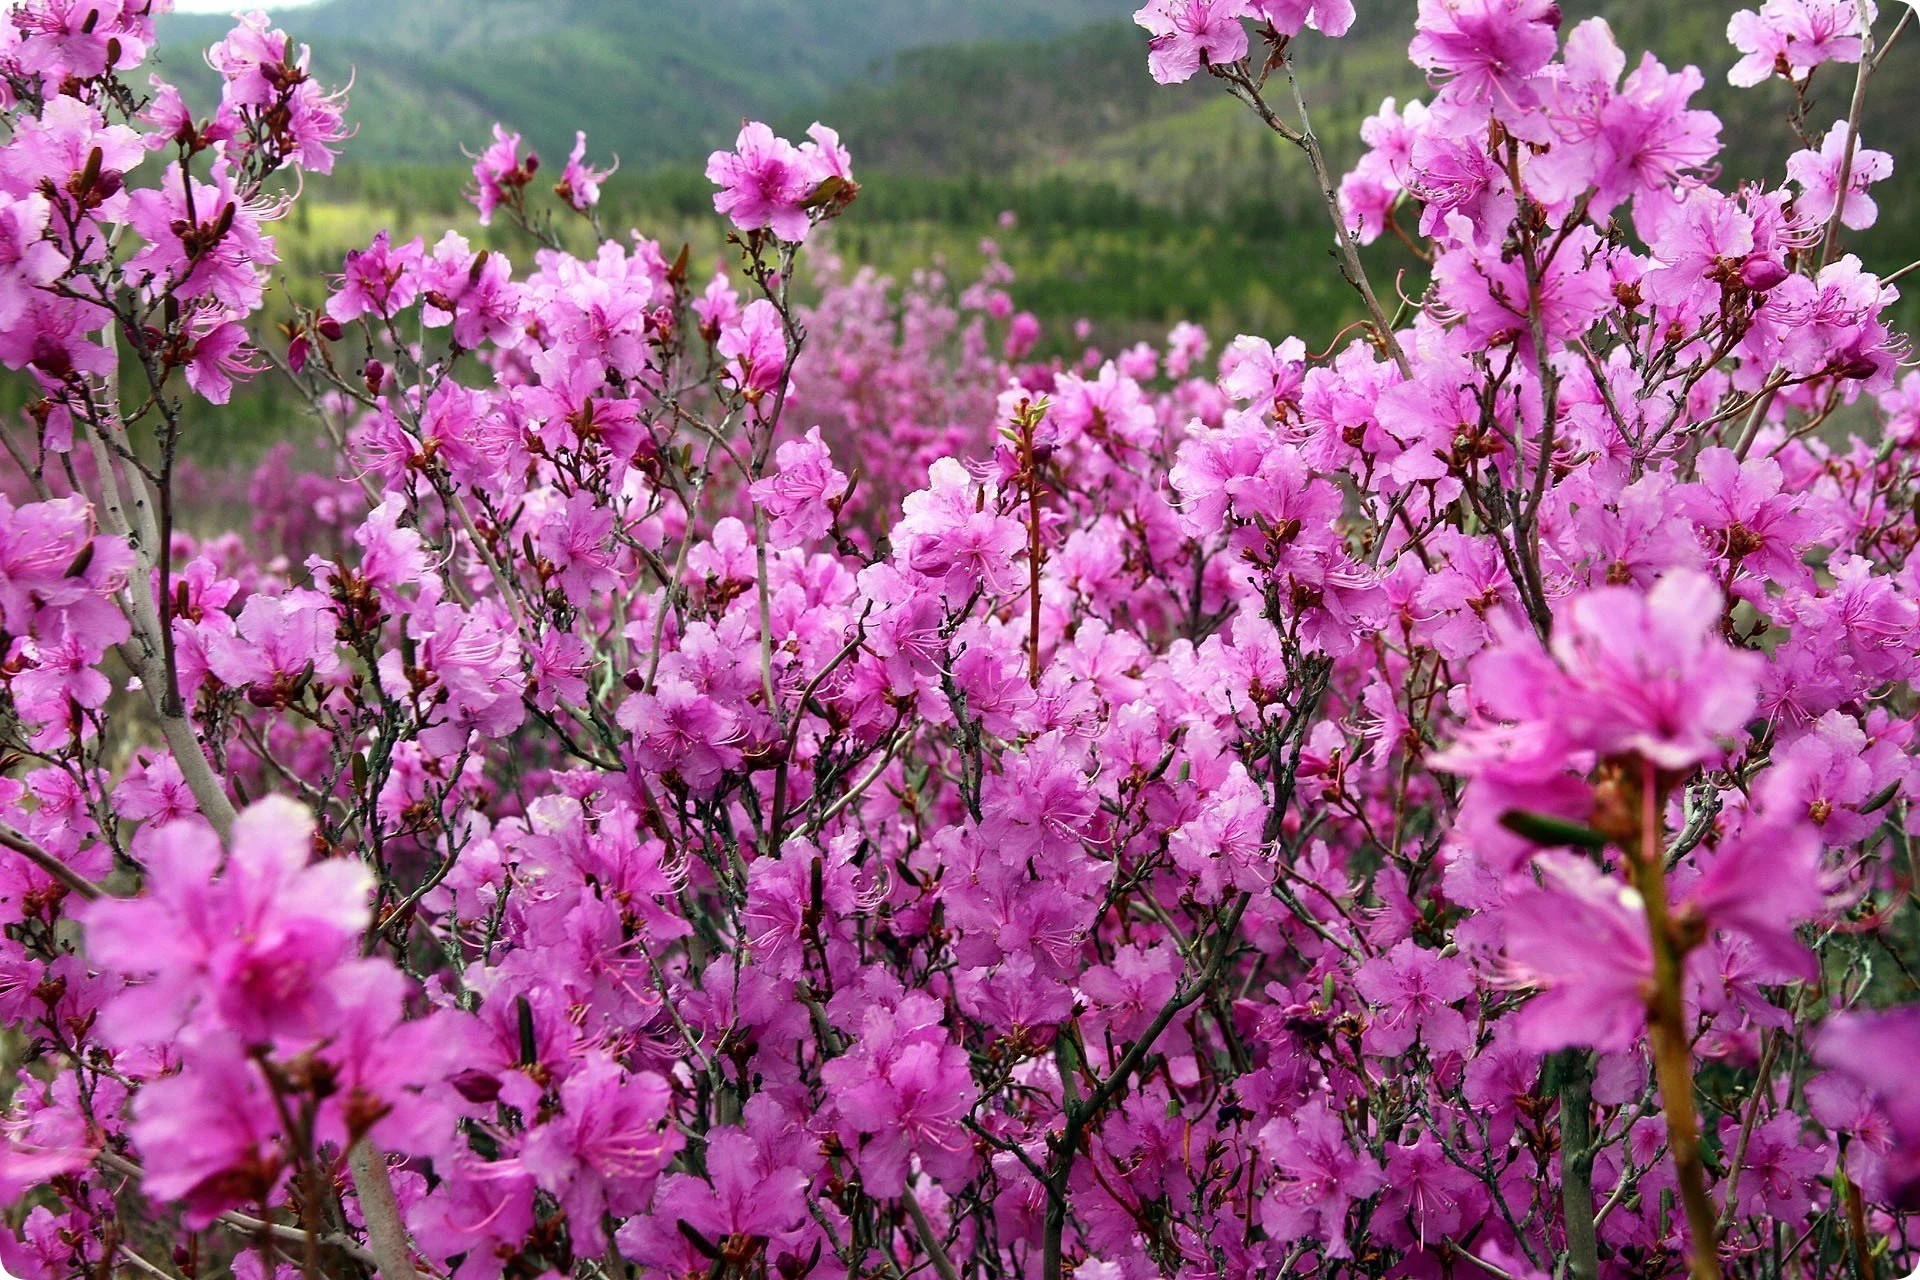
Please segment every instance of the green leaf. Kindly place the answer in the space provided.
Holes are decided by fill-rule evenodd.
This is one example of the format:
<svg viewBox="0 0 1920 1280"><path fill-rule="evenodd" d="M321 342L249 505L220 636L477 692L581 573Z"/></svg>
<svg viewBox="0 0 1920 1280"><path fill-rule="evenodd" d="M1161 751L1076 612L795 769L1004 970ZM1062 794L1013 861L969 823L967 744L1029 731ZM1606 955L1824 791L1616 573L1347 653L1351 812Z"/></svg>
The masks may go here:
<svg viewBox="0 0 1920 1280"><path fill-rule="evenodd" d="M1534 843L1545 846L1567 846L1596 849L1605 847L1609 842L1608 837L1590 827L1564 819L1528 811L1515 809L1505 812L1498 821L1502 827Z"/></svg>

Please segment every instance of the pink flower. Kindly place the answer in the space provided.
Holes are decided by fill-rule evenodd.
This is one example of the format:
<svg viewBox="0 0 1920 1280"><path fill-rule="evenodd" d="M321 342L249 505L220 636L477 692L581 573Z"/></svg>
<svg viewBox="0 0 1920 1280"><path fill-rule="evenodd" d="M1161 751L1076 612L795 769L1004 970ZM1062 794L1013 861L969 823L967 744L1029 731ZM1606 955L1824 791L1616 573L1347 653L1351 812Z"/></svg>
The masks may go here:
<svg viewBox="0 0 1920 1280"><path fill-rule="evenodd" d="M617 712L618 723L634 735L633 748L636 760L649 770L677 774L690 788L709 793L724 772L741 762L736 715L683 680L664 677L654 690L629 696Z"/></svg>
<svg viewBox="0 0 1920 1280"><path fill-rule="evenodd" d="M1568 680L1567 696L1557 709L1567 732L1577 741L1603 754L1634 752L1666 769L1682 769L1719 755L1720 740L1740 735L1756 703L1762 656L1728 647L1718 631L1725 606L1723 594L1703 573L1679 568L1664 575L1649 592L1610 586L1575 597L1550 646Z"/></svg>
<svg viewBox="0 0 1920 1280"><path fill-rule="evenodd" d="M1826 902L1822 881L1820 833L1792 803L1802 765L1793 761L1766 775L1760 787L1761 812L1746 814L1737 833L1722 841L1706 860L1700 878L1687 889L1677 914L1704 921L1708 927L1745 937L1777 980L1812 980L1818 975L1813 956L1795 936L1795 927L1819 914Z"/></svg>
<svg viewBox="0 0 1920 1280"><path fill-rule="evenodd" d="M1427 1131L1412 1145L1391 1148L1385 1172L1386 1186L1375 1221L1403 1247L1426 1244L1452 1238L1488 1207L1488 1197L1475 1175L1451 1161L1440 1140Z"/></svg>
<svg viewBox="0 0 1920 1280"><path fill-rule="evenodd" d="M106 74L109 70L134 67L146 58L154 36L151 21L142 22L146 8L123 0L34 0L18 5L8 20L19 29L18 43L13 52L22 70L40 77L51 97L67 77L86 79Z"/></svg>
<svg viewBox="0 0 1920 1280"><path fill-rule="evenodd" d="M1251 17L1270 23L1281 35L1294 36L1307 26L1332 38L1342 36L1351 28L1356 16L1353 0L1250 0Z"/></svg>
<svg viewBox="0 0 1920 1280"><path fill-rule="evenodd" d="M390 605L398 605L403 587L426 587L433 579L421 534L401 523L405 511L402 502L396 497L387 499L372 509L354 535L354 541L362 549L358 573L365 582L381 592Z"/></svg>
<svg viewBox="0 0 1920 1280"><path fill-rule="evenodd" d="M1435 267L1435 280L1445 304L1477 341L1497 346L1512 343L1523 353L1534 350L1530 314L1532 294L1523 262L1465 251L1444 253ZM1612 303L1611 285L1602 266L1608 251L1591 228L1582 226L1567 236L1552 260L1543 266L1537 288L1541 326L1549 341L1569 341L1587 329Z"/></svg>
<svg viewBox="0 0 1920 1280"><path fill-rule="evenodd" d="M1567 39L1563 77L1553 86L1554 128L1559 140L1533 168L1544 195L1556 200L1571 200L1589 188L1595 189L1588 211L1600 215L1642 191L1667 193L1685 172L1701 168L1717 155L1720 122L1711 112L1689 109L1687 103L1704 83L1695 67L1672 73L1648 54L1615 91L1626 61L1603 18L1581 23Z"/></svg>
<svg viewBox="0 0 1920 1280"><path fill-rule="evenodd" d="M1368 1052L1391 1057L1406 1052L1416 1039L1436 1058L1444 1054L1465 1053L1472 1049L1472 1036L1466 1016L1451 1006L1472 996L1475 986L1467 961L1418 947L1410 938L1356 970L1353 989L1376 1008L1366 1026L1365 1043Z"/></svg>
<svg viewBox="0 0 1920 1280"><path fill-rule="evenodd" d="M755 1237L774 1238L791 1231L808 1216L804 1197L809 1181L802 1170L771 1161L747 1132L731 1126L709 1132L704 1156L710 1182L684 1174L675 1174L663 1183L653 1213L666 1220L687 1223L710 1241Z"/></svg>
<svg viewBox="0 0 1920 1280"><path fill-rule="evenodd" d="M842 145L837 131L819 122L815 122L808 127L808 141L798 146L809 183L816 187L833 177L851 185L852 180L850 151Z"/></svg>
<svg viewBox="0 0 1920 1280"><path fill-rule="evenodd" d="M1813 1205L1813 1189L1831 1164L1824 1142L1809 1139L1803 1119L1790 1111L1783 1111L1755 1125L1743 1136L1739 1120L1724 1116L1720 1132L1727 1151L1742 1151L1737 1212L1741 1219L1758 1218L1766 1221L1801 1222Z"/></svg>
<svg viewBox="0 0 1920 1280"><path fill-rule="evenodd" d="M782 443L775 452L776 473L751 485L750 494L771 519L769 532L776 550L814 542L824 537L834 523L833 505L846 495L848 478L834 467L829 451L816 426L803 438Z"/></svg>
<svg viewBox="0 0 1920 1280"><path fill-rule="evenodd" d="M558 582L568 601L578 607L585 607L596 594L610 590L619 583L613 551L607 545L615 524L615 514L590 493L576 490L563 507L553 512L540 527L537 547L558 572Z"/></svg>
<svg viewBox="0 0 1920 1280"><path fill-rule="evenodd" d="M516 206L522 198L522 192L539 165L538 158L530 153L523 162L518 153L523 141L521 135L507 131L502 124L494 123L493 129L494 142L477 157L472 167L474 185L468 192L468 198L477 208L481 226L490 225L494 213L502 205Z"/></svg>
<svg viewBox="0 0 1920 1280"><path fill-rule="evenodd" d="M560 1113L531 1129L521 1149L520 1162L541 1189L555 1196L566 1211L576 1248L593 1257L607 1248L601 1218L609 1212L623 1218L646 1209L656 1181L684 1141L670 1119L674 1092L666 1080L648 1071L631 1075L605 1054L594 1053L575 1069L559 1087Z"/></svg>
<svg viewBox="0 0 1920 1280"><path fill-rule="evenodd" d="M211 184L191 179L192 194L189 198L179 165L167 169L161 188L136 190L130 198L129 223L148 243L129 260L129 272L157 294L165 291L179 298L206 297L232 312L247 313L260 307L266 269L279 261L272 240L259 229L267 210L250 203L237 186L235 174L226 163L217 161L210 172Z"/></svg>
<svg viewBox="0 0 1920 1280"><path fill-rule="evenodd" d="M105 648L123 641L128 635L127 621L112 597L124 587L133 556L123 540L97 535L93 511L82 497L72 496L14 507L0 494L0 624L15 635L35 631L51 635L65 627Z"/></svg>
<svg viewBox="0 0 1920 1280"><path fill-rule="evenodd" d="M426 251L419 236L395 249L392 245L390 232L382 228L367 249L347 252L339 289L327 300L327 314L343 325L368 314L387 318L411 305L420 292L420 272Z"/></svg>
<svg viewBox="0 0 1920 1280"><path fill-rule="evenodd" d="M587 693L587 678L593 669L594 664L585 644L579 637L554 631L544 638L531 655L535 686L534 703L542 710L552 712L559 704L579 705L585 700Z"/></svg>
<svg viewBox="0 0 1920 1280"><path fill-rule="evenodd" d="M100 964L143 978L108 1007L106 1023L121 1041L166 1042L185 1024L225 1032L250 1043L284 1040L303 1045L337 1030L340 974L358 962L358 948L367 920L372 875L357 859L310 864L314 824L306 809L290 800L270 797L247 808L235 824L231 852L224 858L218 841L203 823L178 822L157 832L146 846L148 881L142 897L95 901L85 915L89 955Z"/></svg>
<svg viewBox="0 0 1920 1280"><path fill-rule="evenodd" d="M1558 48L1559 8L1550 0L1420 0L1417 32L1409 50L1412 60L1446 88L1437 102L1459 116L1462 124L1485 119L1490 112L1510 121L1536 101L1531 78L1546 66Z"/></svg>
<svg viewBox="0 0 1920 1280"><path fill-rule="evenodd" d="M0 328L11 326L18 320L36 289L52 284L66 271L67 261L57 244L45 238L52 209L44 196L32 195L9 201L0 209Z"/></svg>
<svg viewBox="0 0 1920 1280"><path fill-rule="evenodd" d="M519 322L520 295L511 282L511 264L504 255L488 252L472 253L465 238L449 230L421 265L420 288L424 303L421 314L422 323L431 329L451 325L455 341L463 348L473 349L485 342L501 342L515 332Z"/></svg>
<svg viewBox="0 0 1920 1280"><path fill-rule="evenodd" d="M330 173L338 144L352 135L344 120L344 94L329 94L309 75L310 52L306 46L294 47L285 32L272 28L266 15L257 11L241 15L230 35L207 50L207 61L223 79L222 101L211 132L236 142L235 149L269 172L287 162L321 173Z"/></svg>
<svg viewBox="0 0 1920 1280"><path fill-rule="evenodd" d="M84 1170L99 1154L98 1150L84 1147L62 1147L15 1141L10 1134L0 1139L0 1202L19 1203L32 1192L58 1178Z"/></svg>
<svg viewBox="0 0 1920 1280"><path fill-rule="evenodd" d="M732 152L716 151L709 158L705 176L722 189L714 195L714 207L743 232L768 228L777 238L794 243L804 241L810 229L810 218L804 204L817 182L805 157L792 144L774 135L765 123L749 122L742 127Z"/></svg>
<svg viewBox="0 0 1920 1280"><path fill-rule="evenodd" d="M714 341L723 330L738 325L741 309L738 295L724 274L716 274L710 281L701 296L692 300L690 305L699 321L702 334L710 341Z"/></svg>
<svg viewBox="0 0 1920 1280"><path fill-rule="evenodd" d="M1242 20L1253 12L1248 0L1153 0L1134 14L1134 21L1150 33L1149 71L1159 84L1183 83L1206 66L1226 66L1245 57L1249 48Z"/></svg>
<svg viewBox="0 0 1920 1280"><path fill-rule="evenodd" d="M1720 755L1723 740L1740 736L1756 706L1764 657L1729 647L1718 632L1726 601L1711 579L1694 569L1669 570L1649 592L1629 587L1605 587L1575 596L1563 609L1548 653L1542 653L1531 633L1512 628L1505 643L1476 657L1471 669L1474 682L1502 723L1465 732L1461 747L1439 762L1444 768L1530 785L1551 782L1578 750L1605 755L1636 754L1667 770L1684 770Z"/></svg>
<svg viewBox="0 0 1920 1280"><path fill-rule="evenodd" d="M1783 489L1783 474L1777 461L1763 457L1741 461L1730 448L1703 449L1695 462L1698 481L1676 491L1682 509L1692 518L1707 554L1730 568L1766 581L1796 581L1806 574L1800 551L1822 533L1820 521L1805 506L1804 496Z"/></svg>
<svg viewBox="0 0 1920 1280"><path fill-rule="evenodd" d="M1275 876L1275 858L1265 829L1269 807L1260 787L1254 783L1243 765L1236 761L1230 766L1226 779L1207 799L1207 803L1195 817L1171 833L1167 849L1175 864L1198 882L1196 897L1201 901L1219 901L1227 885L1248 892L1268 892Z"/></svg>
<svg viewBox="0 0 1920 1280"><path fill-rule="evenodd" d="M40 725L31 740L36 749L49 750L70 742L69 715L80 710L97 710L104 706L113 688L107 677L94 668L104 655L103 649L70 631L45 641L29 637L18 644L15 660L24 667L8 681L19 715L30 724Z"/></svg>
<svg viewBox="0 0 1920 1280"><path fill-rule="evenodd" d="M1901 344L1887 329L1879 314L1898 297L1898 290L1865 270L1856 255L1848 254L1822 268L1812 281L1798 274L1786 277L1768 295L1745 345L1757 352L1770 352L1791 371L1802 376L1823 373L1867 381L1870 387L1890 382Z"/></svg>
<svg viewBox="0 0 1920 1280"><path fill-rule="evenodd" d="M291 1170L281 1146L281 1128L270 1089L239 1043L224 1039L187 1050L181 1072L147 1083L139 1093L129 1134L141 1154L145 1171L143 1190L158 1201L182 1203L184 1222L192 1229L204 1229L219 1213L241 1206L266 1202Z"/></svg>
<svg viewBox="0 0 1920 1280"><path fill-rule="evenodd" d="M1260 1222L1273 1238L1286 1243L1308 1237L1325 1242L1328 1257L1350 1257L1346 1219L1351 1203L1369 1198L1386 1186L1386 1179L1376 1161L1352 1148L1341 1121L1331 1113L1325 1101L1316 1098L1292 1114L1271 1120L1258 1132L1259 1147L1272 1163L1272 1179L1259 1199Z"/></svg>
<svg viewBox="0 0 1920 1280"><path fill-rule="evenodd" d="M1845 121L1838 121L1829 129L1818 150L1800 150L1787 159L1787 176L1801 188L1800 207L1809 218L1824 226L1838 203L1839 174L1851 144L1853 148L1846 195L1840 210L1842 224L1851 229L1864 230L1874 225L1878 215L1877 205L1867 193L1869 187L1893 174L1893 157L1887 153L1858 145Z"/></svg>
<svg viewBox="0 0 1920 1280"><path fill-rule="evenodd" d="M1501 918L1504 934L1503 975L1510 984L1539 991L1522 1009L1515 1024L1518 1042L1543 1053L1571 1045L1588 1045L1606 1051L1626 1051L1643 1036L1654 967L1646 915L1638 894L1585 860L1568 855L1547 854L1536 860L1543 884L1525 887L1510 900Z"/></svg>
<svg viewBox="0 0 1920 1280"><path fill-rule="evenodd" d="M197 814L197 805L177 763L171 755L163 754L149 761L136 761L126 777L116 789L113 797L114 811L123 819L144 824L157 831L172 823Z"/></svg>
<svg viewBox="0 0 1920 1280"><path fill-rule="evenodd" d="M116 220L121 217L128 199L124 178L147 154L138 134L123 125L107 125L97 109L70 95L53 96L38 115L27 114L19 120L15 136L0 157L0 174L14 194L25 196L50 184L56 193L54 203L70 205L76 200L103 219ZM85 244L88 237L83 234L74 238ZM92 182L82 181L91 172Z"/></svg>
<svg viewBox="0 0 1920 1280"><path fill-rule="evenodd" d="M1303 381L1306 364L1306 347L1299 338L1287 338L1277 347L1263 339L1244 335L1236 338L1221 357L1220 386L1224 393L1236 400L1278 412L1281 405L1296 400Z"/></svg>
<svg viewBox="0 0 1920 1280"><path fill-rule="evenodd" d="M1127 1043L1137 1038L1176 992L1181 974L1181 960L1170 944L1163 943L1149 950L1133 944L1118 949L1111 964L1093 965L1080 980L1080 991L1094 1003L1094 1014L1109 1028L1117 1043Z"/></svg>
<svg viewBox="0 0 1920 1280"><path fill-rule="evenodd" d="M1757 10L1736 11L1728 25L1728 39L1745 55L1728 74L1732 85L1752 86L1770 77L1781 64L1794 79L1801 79L1814 67L1829 61L1858 63L1862 48L1860 10L1855 0L1768 0ZM1869 20L1877 16L1877 7L1869 1L1865 7Z"/></svg>
<svg viewBox="0 0 1920 1280"><path fill-rule="evenodd" d="M783 385L787 370L788 346L783 323L777 308L768 299L757 299L744 309L737 322L722 329L715 349L728 363L728 375L735 386L752 401L773 394Z"/></svg>
<svg viewBox="0 0 1920 1280"><path fill-rule="evenodd" d="M909 1158L915 1156L935 1178L959 1180L972 1168L972 1139L961 1124L977 1094L964 1049L950 1041L939 1022L939 1004L918 993L905 996L895 1007L870 1006L860 1019L860 1031L850 1051L821 1068L822 1080L835 1091L836 1124L870 1195L883 1198L898 1197L906 1187Z"/></svg>
<svg viewBox="0 0 1920 1280"><path fill-rule="evenodd" d="M15 324L0 330L0 363L11 369L29 368L58 384L79 373L104 376L115 368L115 356L97 341L100 330L109 318L107 311L96 304L61 298L37 291L29 295ZM49 450L66 453L72 441L70 424L58 432L49 430Z"/></svg>
<svg viewBox="0 0 1920 1280"><path fill-rule="evenodd" d="M525 718L521 639L511 617L497 600L485 601L470 610L449 602L419 609L408 622L408 631L417 644L415 670L435 684L440 711L422 740L432 750L457 753L474 731L498 739L519 726ZM399 651L391 650L381 656L380 678L395 696L407 696L413 692L400 670Z"/></svg>
<svg viewBox="0 0 1920 1280"><path fill-rule="evenodd" d="M944 580L949 597L963 598L979 585L1000 592L1013 584L1012 569L1026 547L1026 532L1017 521L998 514L995 486L977 484L959 462L945 457L929 468L929 488L910 494L903 503L903 518L896 527L895 545L913 571Z"/></svg>
<svg viewBox="0 0 1920 1280"><path fill-rule="evenodd" d="M197 318L191 329L198 335L193 343L185 371L186 380L193 390L211 403L223 405L229 402L234 381L247 379L268 366L248 358L253 355L245 328L219 311Z"/></svg>
<svg viewBox="0 0 1920 1280"><path fill-rule="evenodd" d="M339 669L334 615L326 599L311 591L294 591L282 596L251 596L239 615L237 635L214 635L209 646L208 664L214 674L231 687L254 685L286 689L308 675L324 681Z"/></svg>
<svg viewBox="0 0 1920 1280"><path fill-rule="evenodd" d="M1912 1087L1912 1064L1920 1053L1920 1007L1906 1006L1881 1012L1837 1014L1821 1027L1815 1040L1814 1058L1828 1070L1862 1089L1885 1115L1892 1131L1893 1144L1886 1172L1893 1189L1892 1203L1909 1210L1920 1203L1920 1095Z"/></svg>
<svg viewBox="0 0 1920 1280"><path fill-rule="evenodd" d="M567 204L578 212L585 213L597 206L600 200L602 183L618 168L617 161L613 169L596 169L584 163L586 136L584 132L576 132L575 143L555 189L556 194Z"/></svg>

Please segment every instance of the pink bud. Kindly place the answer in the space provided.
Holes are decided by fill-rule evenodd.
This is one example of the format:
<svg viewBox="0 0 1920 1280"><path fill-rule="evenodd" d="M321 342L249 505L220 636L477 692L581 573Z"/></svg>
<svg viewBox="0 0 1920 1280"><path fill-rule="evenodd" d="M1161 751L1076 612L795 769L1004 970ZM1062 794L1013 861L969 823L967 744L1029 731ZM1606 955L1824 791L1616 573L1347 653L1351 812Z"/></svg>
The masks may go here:
<svg viewBox="0 0 1920 1280"><path fill-rule="evenodd" d="M1771 259L1756 257L1745 260L1740 269L1740 278L1743 285L1754 292L1766 292L1781 283L1789 274L1783 265Z"/></svg>

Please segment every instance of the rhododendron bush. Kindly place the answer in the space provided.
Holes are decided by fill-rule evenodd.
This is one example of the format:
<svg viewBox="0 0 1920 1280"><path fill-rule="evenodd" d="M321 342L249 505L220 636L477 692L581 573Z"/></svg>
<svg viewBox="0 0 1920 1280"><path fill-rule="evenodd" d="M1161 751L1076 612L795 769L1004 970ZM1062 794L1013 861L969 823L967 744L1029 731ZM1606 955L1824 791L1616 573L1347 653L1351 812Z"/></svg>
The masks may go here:
<svg viewBox="0 0 1920 1280"><path fill-rule="evenodd" d="M1355 20L1346 0L1155 0L1139 13L1157 80L1212 77L1308 157L1327 203L1334 264L1355 290L1345 333L1224 337L1182 324L1162 346L1048 359L997 258L967 287L845 273L820 245L824 223L858 215L856 168L830 127L794 141L752 122L707 167L729 247L719 270L598 218L603 167L584 137L557 175L503 128L473 168L479 214L521 227L525 253L379 235L304 309L274 287L273 221L346 142L342 99L310 78L304 50L255 14L208 54L223 89L210 115L142 68L164 0L23 0L0 23L0 361L32 384L0 496L0 1008L13 1075L0 1128L0 1262L20 1277L979 1277L1898 1276L1920 1261L1920 1025L1915 674L1920 674L1920 377L1887 320L1902 269L1848 252L1893 161L1857 128L1878 59L1914 18L1854 0L1773 0L1731 19L1735 84L1790 81L1801 145L1772 185L1716 186L1720 121L1690 104L1704 76L1621 50L1603 20L1566 20L1548 0L1423 0L1409 50L1433 91L1370 117L1353 172L1329 169L1293 64ZM183 423L266 376L298 386L326 449L318 468L262 472L254 527L206 535L183 467ZM1359 246L1386 238L1407 254L1410 297L1371 284Z"/></svg>

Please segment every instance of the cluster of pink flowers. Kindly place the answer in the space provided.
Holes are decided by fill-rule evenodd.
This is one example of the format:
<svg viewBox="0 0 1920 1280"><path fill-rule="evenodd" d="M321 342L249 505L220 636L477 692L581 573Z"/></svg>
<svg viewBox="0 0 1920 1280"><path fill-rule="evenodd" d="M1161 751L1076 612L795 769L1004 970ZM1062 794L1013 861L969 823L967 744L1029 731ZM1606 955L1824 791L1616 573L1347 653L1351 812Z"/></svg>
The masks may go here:
<svg viewBox="0 0 1920 1280"><path fill-rule="evenodd" d="M848 152L820 125L798 147L756 123L709 163L729 247L708 271L639 234L601 234L583 138L544 209L520 138L503 128L475 165L474 202L528 234L524 255L383 235L348 257L320 309L267 316L277 169L326 169L345 130L285 35L250 16L211 55L224 95L204 122L163 82L134 87L160 2L23 0L0 19L0 362L34 380L0 491L0 1010L17 1071L0 1125L0 1263L18 1276L735 1277L1572 1277L1874 1274L1920 1262L1914 875L1920 379L1886 317L1899 289L1845 246L1893 163L1847 120L1801 140L1777 186L1714 187L1720 123L1691 104L1702 74L1628 59L1598 19L1566 30L1547 0L1423 0L1410 51L1434 92L1370 117L1355 170L1329 174L1304 108L1267 102L1304 28L1338 36L1355 20L1341 0L1158 0L1141 11L1157 78L1215 77L1318 166L1360 321L1345 337L1216 337L1183 323L1161 345L1053 356L991 242L978 281L848 275L821 243L857 193ZM220 402L271 361L305 398L332 460L314 475L263 467L249 532L189 533L181 399ZM1895 26L1847 0L1776 0L1734 18L1735 82L1845 74L1864 89ZM1354 245L1395 233L1427 282L1398 326L1384 315ZM596 232L592 254L569 253L552 219L571 212Z"/></svg>

